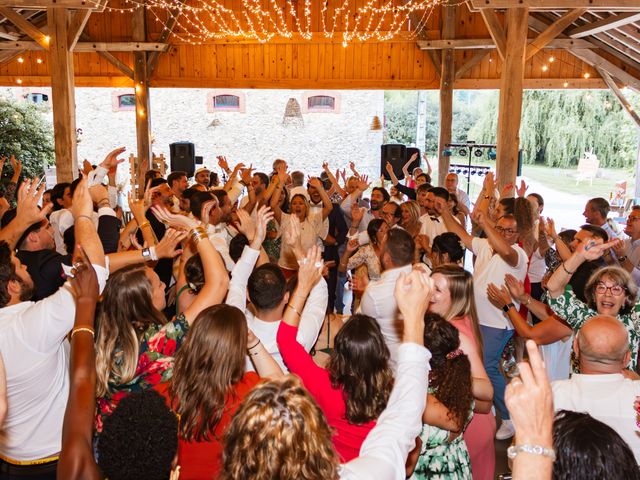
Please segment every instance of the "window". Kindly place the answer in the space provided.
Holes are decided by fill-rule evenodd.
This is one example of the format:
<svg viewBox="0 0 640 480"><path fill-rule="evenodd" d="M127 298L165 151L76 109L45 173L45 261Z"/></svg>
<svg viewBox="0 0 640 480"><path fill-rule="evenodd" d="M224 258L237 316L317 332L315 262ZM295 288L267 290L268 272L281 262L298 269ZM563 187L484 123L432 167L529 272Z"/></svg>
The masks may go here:
<svg viewBox="0 0 640 480"><path fill-rule="evenodd" d="M312 91L303 93L301 105L303 114L312 113L340 113L340 94L333 91Z"/></svg>
<svg viewBox="0 0 640 480"><path fill-rule="evenodd" d="M215 90L211 90L207 95L207 113L222 112L230 112L245 113L245 95L242 90L226 89L219 89Z"/></svg>
<svg viewBox="0 0 640 480"><path fill-rule="evenodd" d="M319 95L308 97L307 103L308 111L320 111L327 110L331 111L335 109L335 98L330 96Z"/></svg>
<svg viewBox="0 0 640 480"><path fill-rule="evenodd" d="M218 95L213 97L214 109L219 109L238 110L240 107L240 98L235 95Z"/></svg>
<svg viewBox="0 0 640 480"><path fill-rule="evenodd" d="M118 108L121 110L135 110L135 95L133 94L118 95Z"/></svg>
<svg viewBox="0 0 640 480"><path fill-rule="evenodd" d="M36 104L44 103L48 102L49 98L50 97L46 94L42 93L28 93L27 98L31 101Z"/></svg>

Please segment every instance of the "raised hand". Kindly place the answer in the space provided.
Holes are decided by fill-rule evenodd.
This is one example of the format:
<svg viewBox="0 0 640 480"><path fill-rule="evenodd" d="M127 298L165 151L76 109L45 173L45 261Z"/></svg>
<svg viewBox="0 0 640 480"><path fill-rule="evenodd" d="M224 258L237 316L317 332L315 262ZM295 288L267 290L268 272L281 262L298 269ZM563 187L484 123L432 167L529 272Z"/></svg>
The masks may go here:
<svg viewBox="0 0 640 480"><path fill-rule="evenodd" d="M598 259L606 253L607 249L614 247L617 243L622 241L618 239L615 239L603 244L601 239L591 238L590 240L581 243L577 248L575 253L582 257L584 259L590 261Z"/></svg>
<svg viewBox="0 0 640 480"><path fill-rule="evenodd" d="M124 159L118 159L117 157L126 151L126 147L120 147L108 153L104 160L103 160L101 164L105 169L110 170L115 169L121 163L125 161Z"/></svg>
<svg viewBox="0 0 640 480"><path fill-rule="evenodd" d="M514 184L512 183L508 183L502 188L501 195L502 198L509 196L514 189Z"/></svg>
<svg viewBox="0 0 640 480"><path fill-rule="evenodd" d="M218 156L217 155L218 165L224 172L227 172L229 169L228 163L225 156Z"/></svg>
<svg viewBox="0 0 640 480"><path fill-rule="evenodd" d="M527 296L523 282L519 280L511 274L505 274L505 284L512 298L516 300L521 303L526 300Z"/></svg>
<svg viewBox="0 0 640 480"><path fill-rule="evenodd" d="M308 182L310 186L311 186L315 188L319 191L323 191L324 190L324 186L321 180L317 177L310 177Z"/></svg>
<svg viewBox="0 0 640 480"><path fill-rule="evenodd" d="M347 242L346 249L347 252L352 253L356 251L359 247L359 243L357 238L352 238Z"/></svg>
<svg viewBox="0 0 640 480"><path fill-rule="evenodd" d="M365 209L364 207L360 207L355 203L353 203L351 207L351 212L352 226L356 226L359 225L363 218L365 213Z"/></svg>
<svg viewBox="0 0 640 480"><path fill-rule="evenodd" d="M407 317L411 315L416 315L423 318L428 307L432 289L433 283L429 276L420 270L412 270L409 274L401 273L396 283L394 294L398 307L403 316Z"/></svg>
<svg viewBox="0 0 640 480"><path fill-rule="evenodd" d="M171 227L178 230L184 230L188 231L198 226L198 222L194 219L183 215L170 213L166 208L160 206L152 206L152 211L158 220Z"/></svg>
<svg viewBox="0 0 640 480"><path fill-rule="evenodd" d="M365 191L369 188L371 184L368 180L368 176L366 175L362 175L358 178L357 189L363 192Z"/></svg>
<svg viewBox="0 0 640 480"><path fill-rule="evenodd" d="M256 226L250 214L243 209L239 209L236 213L238 218L238 221L236 225L237 230L244 235L250 243L254 239L256 230Z"/></svg>
<svg viewBox="0 0 640 480"><path fill-rule="evenodd" d="M252 175L253 169L251 164L249 168L241 168L240 171L240 176L241 180L245 185L249 185L251 183L252 179Z"/></svg>
<svg viewBox="0 0 640 480"><path fill-rule="evenodd" d="M358 176L358 174L355 167L355 163L352 161L349 162L349 167L352 172L355 176Z"/></svg>
<svg viewBox="0 0 640 480"><path fill-rule="evenodd" d="M187 236L187 232L183 230L176 230L172 228L168 228L165 233L165 234L155 247L158 258L169 258L171 259L176 257L182 253L182 249L176 249L177 245L183 241Z"/></svg>
<svg viewBox="0 0 640 480"><path fill-rule="evenodd" d="M14 177L18 177L19 176L22 169L22 165L21 160L17 159L16 159L14 155L10 155L10 162L14 171Z"/></svg>
<svg viewBox="0 0 640 480"><path fill-rule="evenodd" d="M434 200L434 207L433 207L435 211L438 215L441 215L446 211L450 209L446 200L440 197L435 197Z"/></svg>
<svg viewBox="0 0 640 480"><path fill-rule="evenodd" d="M523 179L522 181L521 179L520 185L516 190L517 193L519 197L525 197L527 191L529 187L528 186Z"/></svg>
<svg viewBox="0 0 640 480"><path fill-rule="evenodd" d="M87 178L83 178L78 184L73 195L73 201L71 209L71 212L76 222L79 218L84 217L91 218L93 213L93 202L88 187L88 182Z"/></svg>
<svg viewBox="0 0 640 480"><path fill-rule="evenodd" d="M26 224L31 225L42 221L51 210L53 205L48 203L44 208L40 209L38 205L46 187L44 183L38 188L35 180L28 180L23 182L18 189L16 218L22 221Z"/></svg>
<svg viewBox="0 0 640 480"><path fill-rule="evenodd" d="M214 197L213 199L208 201L202 205L201 216L200 216L202 224L205 226L209 225L210 217L210 212L218 206L218 200Z"/></svg>
<svg viewBox="0 0 640 480"><path fill-rule="evenodd" d="M545 222L545 231L548 237L555 238L557 237L557 233L555 227L555 223L553 219L549 217L546 217Z"/></svg>
<svg viewBox="0 0 640 480"><path fill-rule="evenodd" d="M90 162L86 159L84 159L82 163L82 171L85 176L87 176L93 169L93 168Z"/></svg>
<svg viewBox="0 0 640 480"><path fill-rule="evenodd" d="M261 206L257 212L257 218L255 224L255 234L251 242L252 248L259 249L264 241L266 237L267 231L267 227L269 223L273 218L274 214L271 209L267 206ZM292 219L296 217L293 215Z"/></svg>
<svg viewBox="0 0 640 480"><path fill-rule="evenodd" d="M391 163L387 162L385 167L387 172L391 175L393 172L393 165L392 167Z"/></svg>
<svg viewBox="0 0 640 480"><path fill-rule="evenodd" d="M96 302L99 294L99 286L95 270L81 245L77 245L73 266L71 271L73 275L69 280L75 296L76 302L86 300Z"/></svg>
<svg viewBox="0 0 640 480"><path fill-rule="evenodd" d="M146 212L148 207L145 203L144 199L133 199L130 191L128 194L128 202L129 208L131 212L138 224L144 222Z"/></svg>
<svg viewBox="0 0 640 480"><path fill-rule="evenodd" d="M483 186L484 188L485 194L493 194L495 187L494 173L490 171L486 175L483 182Z"/></svg>
<svg viewBox="0 0 640 480"><path fill-rule="evenodd" d="M472 215L472 219L479 227L484 229L487 224L487 220L486 216L484 212L477 211L473 214Z"/></svg>
<svg viewBox="0 0 640 480"><path fill-rule="evenodd" d="M316 244L308 250L306 255L298 261L299 265L298 276L298 284L303 291L303 292L308 293L321 278L324 265L321 256L321 250Z"/></svg>

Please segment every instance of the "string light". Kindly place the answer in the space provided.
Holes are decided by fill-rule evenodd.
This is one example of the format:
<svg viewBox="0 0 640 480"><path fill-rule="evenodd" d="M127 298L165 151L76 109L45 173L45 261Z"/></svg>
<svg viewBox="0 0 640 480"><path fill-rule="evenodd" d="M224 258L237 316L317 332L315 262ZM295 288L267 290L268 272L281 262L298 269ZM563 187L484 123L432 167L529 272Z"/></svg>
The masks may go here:
<svg viewBox="0 0 640 480"><path fill-rule="evenodd" d="M565 81L563 85L564 88L567 88L569 85L569 83Z"/></svg>
<svg viewBox="0 0 640 480"><path fill-rule="evenodd" d="M548 70L548 66L547 65L543 65L542 67L542 71L545 72Z"/></svg>
<svg viewBox="0 0 640 480"><path fill-rule="evenodd" d="M583 76L585 79L589 79L591 75L589 72L587 72L583 74Z"/></svg>
<svg viewBox="0 0 640 480"><path fill-rule="evenodd" d="M21 81L23 80L18 78L16 81L17 84L22 84L23 81Z"/></svg>
<svg viewBox="0 0 640 480"><path fill-rule="evenodd" d="M21 57L18 57L17 59L18 63L23 63L24 61L25 60Z"/></svg>
<svg viewBox="0 0 640 480"><path fill-rule="evenodd" d="M38 64L42 64L43 62L44 61L40 58L36 58L38 59L36 60Z"/></svg>
<svg viewBox="0 0 640 480"><path fill-rule="evenodd" d="M408 34L411 39L416 38L425 27L436 5L440 4L445 0L409 0L399 6L392 1L364 0L362 5L356 5L353 0L330 2L323 0L236 0L242 8L226 8L224 0L194 0L188 4L178 0L124 0L118 6L107 6L104 10L121 13L130 13L144 7L164 32L172 30L173 35L183 42L194 45L224 39L250 39L263 44L277 37L291 39L296 35L305 40L311 40L314 34L312 30L312 14L314 4L320 13L320 37L339 40L344 47L355 41L387 41L396 37L410 23L410 16L417 17L417 24L411 24ZM463 0L454 0L449 6L461 5ZM91 4L99 0L89 0ZM174 28L168 27L170 21Z"/></svg>
<svg viewBox="0 0 640 480"><path fill-rule="evenodd" d="M555 57L551 56L552 57L549 57L548 61L550 62L548 63L553 63L555 61Z"/></svg>

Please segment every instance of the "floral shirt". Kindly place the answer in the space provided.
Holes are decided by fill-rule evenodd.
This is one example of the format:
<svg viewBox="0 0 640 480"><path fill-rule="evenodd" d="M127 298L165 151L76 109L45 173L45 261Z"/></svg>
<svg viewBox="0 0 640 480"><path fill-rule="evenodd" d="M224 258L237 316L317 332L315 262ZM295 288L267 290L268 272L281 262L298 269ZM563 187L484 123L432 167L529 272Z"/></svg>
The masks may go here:
<svg viewBox="0 0 640 480"><path fill-rule="evenodd" d="M591 308L586 304L577 298L570 286L567 286L563 295L553 298L547 295L547 302L553 311L567 322L567 324L577 332L589 318L597 315L597 311ZM631 352L631 358L628 368L635 370L637 366L640 337L640 303L636 303L631 312L624 314L619 314L617 317L625 327L628 333ZM574 368L574 373L576 370L575 359L572 350L572 364Z"/></svg>
<svg viewBox="0 0 640 480"><path fill-rule="evenodd" d="M173 356L182 343L189 328L188 324L183 314L180 314L172 321L164 325L153 324L144 332L140 346L138 362L134 378L126 384L121 384L112 380L109 383L109 393L105 396L97 399L96 427L97 433L102 431L104 418L112 413L120 400L130 393L143 391L170 380L173 374Z"/></svg>

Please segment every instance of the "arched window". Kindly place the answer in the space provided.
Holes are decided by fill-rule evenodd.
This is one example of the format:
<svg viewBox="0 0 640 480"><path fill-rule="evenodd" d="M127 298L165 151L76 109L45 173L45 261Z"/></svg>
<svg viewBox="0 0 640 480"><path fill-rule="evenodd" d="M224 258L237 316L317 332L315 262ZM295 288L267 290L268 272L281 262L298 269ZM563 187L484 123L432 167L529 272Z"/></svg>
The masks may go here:
<svg viewBox="0 0 640 480"><path fill-rule="evenodd" d="M240 111L240 97L236 95L228 94L221 94L213 97L213 106L214 110L219 110Z"/></svg>
<svg viewBox="0 0 640 480"><path fill-rule="evenodd" d="M316 95L308 97L307 102L307 107L309 112L318 111L334 111L336 102L334 97L326 95Z"/></svg>
<svg viewBox="0 0 640 480"><path fill-rule="evenodd" d="M118 96L118 110L135 110L135 94L123 94Z"/></svg>
<svg viewBox="0 0 640 480"><path fill-rule="evenodd" d="M49 97L47 94L41 93L29 93L27 96L28 99L35 104L46 103L49 101Z"/></svg>

